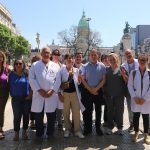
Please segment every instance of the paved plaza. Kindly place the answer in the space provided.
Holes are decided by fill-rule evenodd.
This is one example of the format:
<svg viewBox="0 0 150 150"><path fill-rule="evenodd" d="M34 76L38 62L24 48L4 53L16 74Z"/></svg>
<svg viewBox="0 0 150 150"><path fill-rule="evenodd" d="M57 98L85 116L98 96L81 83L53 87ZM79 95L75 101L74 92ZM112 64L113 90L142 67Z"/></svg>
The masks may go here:
<svg viewBox="0 0 150 150"><path fill-rule="evenodd" d="M54 137L47 139L45 136L42 140L36 139L35 135L35 131L29 129L29 133L30 139L24 142L21 138L21 134L19 142L12 141L13 137L13 117L11 105L11 101L9 100L6 107L5 118L5 126L4 130L6 131L6 136L4 140L0 141L0 150L64 150L114 150L144 150L142 149L150 150L150 146L144 144L142 132L141 131L139 139L137 143L133 143L132 140L132 133L129 134L127 130L128 126L129 126L127 116L127 109L125 105L124 120L124 129L123 134L122 136L113 134L114 135L105 135L101 137L95 135L95 130L93 126L93 131L92 135L88 136L84 139L80 139L72 135L68 138L67 139L63 138L63 131L58 131L57 126ZM140 126L142 127L142 122L140 122ZM115 128L114 131L116 130Z"/></svg>

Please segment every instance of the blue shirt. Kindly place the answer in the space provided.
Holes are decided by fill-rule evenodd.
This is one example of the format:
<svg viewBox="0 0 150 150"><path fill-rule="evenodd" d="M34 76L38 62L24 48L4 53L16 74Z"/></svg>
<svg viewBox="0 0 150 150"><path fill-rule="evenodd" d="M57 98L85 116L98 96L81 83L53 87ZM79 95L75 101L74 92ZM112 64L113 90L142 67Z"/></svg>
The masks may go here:
<svg viewBox="0 0 150 150"><path fill-rule="evenodd" d="M20 76L19 76L13 72L9 75L9 80L10 94L12 97L17 96L27 96L29 93L29 82L27 76L24 74L23 74Z"/></svg>
<svg viewBox="0 0 150 150"><path fill-rule="evenodd" d="M83 66L80 70L79 73L80 71L81 75L85 76L85 79L89 86L92 87L96 87L101 81L103 77L106 73L106 69L103 63L99 62L98 62L95 64L94 64L90 62L89 62Z"/></svg>

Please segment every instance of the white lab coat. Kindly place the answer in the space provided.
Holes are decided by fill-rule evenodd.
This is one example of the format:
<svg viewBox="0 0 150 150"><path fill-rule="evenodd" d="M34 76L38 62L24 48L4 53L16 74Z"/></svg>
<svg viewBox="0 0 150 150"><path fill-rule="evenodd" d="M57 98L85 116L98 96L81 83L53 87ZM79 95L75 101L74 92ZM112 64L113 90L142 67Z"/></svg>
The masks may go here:
<svg viewBox="0 0 150 150"><path fill-rule="evenodd" d="M43 90L47 91L50 89L52 89L55 81L57 72L58 72L59 68L54 62L50 61L49 62L49 63L45 65L42 61L43 60L41 60L34 63L33 63L29 71L29 80L31 87L33 91L32 103L31 110L33 112L42 112L42 111L44 107L44 112L54 112L56 109L58 104L57 101L57 96L55 92L50 97L46 98L42 97L38 92L39 89L43 89Z"/></svg>
<svg viewBox="0 0 150 150"><path fill-rule="evenodd" d="M66 66L63 66L57 74L56 79L56 81L53 87L53 90L57 93L60 87L62 81L63 82L69 81L68 80L69 74L66 68ZM85 109L82 103L81 102L81 96L78 86L78 78L79 70L77 68L73 68L73 78L77 94L77 95L79 102L81 111L83 112Z"/></svg>
<svg viewBox="0 0 150 150"><path fill-rule="evenodd" d="M141 92L141 74L139 69L137 69L136 72L135 77L133 82L133 72L132 70L129 76L128 85L128 89L131 96L131 110L134 112L141 112L142 114L146 114L150 113L150 86L149 88L150 84L150 83L148 71L145 71L143 78L143 88ZM132 98L136 97L143 98L145 101L143 105L138 105L136 104L134 99Z"/></svg>
<svg viewBox="0 0 150 150"><path fill-rule="evenodd" d="M126 60L121 66L125 68L125 69L128 73L129 75L129 66ZM137 59L134 59L135 68L133 69L138 69L139 68L139 64Z"/></svg>

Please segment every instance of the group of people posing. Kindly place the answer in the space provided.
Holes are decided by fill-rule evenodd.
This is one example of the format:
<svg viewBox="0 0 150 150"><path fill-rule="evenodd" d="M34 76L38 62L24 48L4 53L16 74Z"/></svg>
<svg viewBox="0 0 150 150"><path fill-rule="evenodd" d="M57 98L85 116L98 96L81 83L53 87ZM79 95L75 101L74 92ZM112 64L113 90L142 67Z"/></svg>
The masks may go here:
<svg viewBox="0 0 150 150"><path fill-rule="evenodd" d="M46 134L49 139L54 133L56 120L57 120L59 128L63 127L62 120L62 115L64 120L64 136L65 138L69 137L73 128L74 135L80 138L83 138L92 133L93 111L95 108L95 124L96 134L101 137L104 133L102 126L101 117L102 107L104 104L104 124L106 128L105 134L109 135L113 134L113 129L116 125L117 130L114 134L123 135L123 129L124 99L126 98L128 108L129 120L130 125L128 131L134 131L133 142L137 142L139 133L139 122L140 114L142 114L144 131L144 142L150 145L150 141L148 137L150 105L150 73L147 68L148 58L146 54L139 54L138 59L134 59L132 50L125 50L124 54L126 59L124 63L120 65L119 56L113 52L107 55L103 55L100 57L96 49L92 49L89 53L89 60L86 64L82 64L82 53L79 52L74 55L70 54L65 54L63 63L60 62L60 53L58 49L51 51L48 47L44 47L41 51L41 55L37 55L33 57L30 69L27 69L23 60L19 58L14 61L14 67L12 71L9 70L4 53L0 50L0 139L4 139L5 135L3 130L4 120L4 112L9 93L12 99L12 105L14 120L14 141L19 141L19 134L21 119L23 119L22 139L28 139L28 132L27 132L30 114L35 121L36 135L38 138L42 138L44 134L44 115L45 113L47 118L46 129ZM81 130L80 123L81 113L83 117L83 133ZM72 112L72 122L70 119L70 115Z"/></svg>

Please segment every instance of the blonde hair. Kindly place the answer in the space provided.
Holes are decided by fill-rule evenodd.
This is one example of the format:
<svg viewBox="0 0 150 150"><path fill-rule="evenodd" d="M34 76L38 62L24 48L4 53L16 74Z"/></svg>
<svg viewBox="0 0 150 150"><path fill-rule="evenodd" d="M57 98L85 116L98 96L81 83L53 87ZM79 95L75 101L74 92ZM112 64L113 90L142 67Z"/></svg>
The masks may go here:
<svg viewBox="0 0 150 150"><path fill-rule="evenodd" d="M119 66L120 62L119 57L118 55L114 53L111 53L107 56L109 57L113 57L116 61L116 62Z"/></svg>

